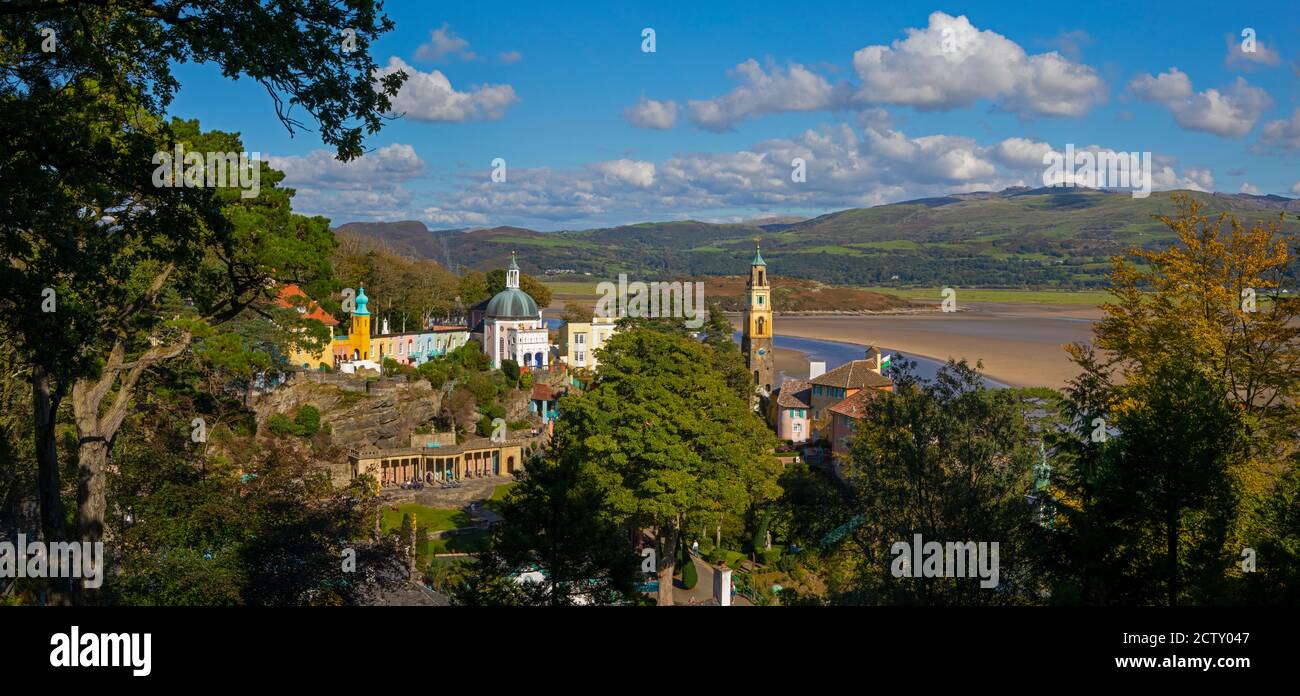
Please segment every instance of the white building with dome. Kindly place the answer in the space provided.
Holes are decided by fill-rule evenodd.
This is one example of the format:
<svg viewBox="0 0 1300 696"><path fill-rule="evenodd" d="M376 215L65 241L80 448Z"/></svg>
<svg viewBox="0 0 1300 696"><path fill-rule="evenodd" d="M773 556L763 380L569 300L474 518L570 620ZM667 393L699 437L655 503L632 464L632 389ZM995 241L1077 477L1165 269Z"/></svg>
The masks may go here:
<svg viewBox="0 0 1300 696"><path fill-rule="evenodd" d="M483 311L482 335L484 352L490 357L493 368L499 369L503 360L512 359L525 369L545 369L549 367L550 359L549 335L540 310L533 298L520 289L520 270L512 253L511 261L506 273L506 288L489 300Z"/></svg>

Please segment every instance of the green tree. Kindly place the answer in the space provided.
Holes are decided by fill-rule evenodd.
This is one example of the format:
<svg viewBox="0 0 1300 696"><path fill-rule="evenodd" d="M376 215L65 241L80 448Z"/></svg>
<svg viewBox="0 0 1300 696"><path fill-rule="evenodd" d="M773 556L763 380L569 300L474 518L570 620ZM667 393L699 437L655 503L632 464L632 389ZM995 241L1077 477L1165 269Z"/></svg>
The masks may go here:
<svg viewBox="0 0 1300 696"><path fill-rule="evenodd" d="M1204 603L1222 601L1227 595L1227 571L1241 547L1229 548L1237 521L1241 490L1234 471L1245 459L1247 433L1239 411L1226 403L1223 382L1202 368L1178 358L1156 368L1138 388L1128 392L1129 401L1117 409L1114 425L1120 432L1102 460L1095 505L1090 511L1105 533L1102 585L1091 599L1099 603L1158 604Z"/></svg>
<svg viewBox="0 0 1300 696"><path fill-rule="evenodd" d="M369 44L393 25L370 1L342 5L324 0L273 3L248 0L188 6L172 3L69 3L32 0L7 6L0 14L4 78L0 83L0 122L5 123L5 151L18 154L0 166L0 190L13 193L0 213L0 320L4 333L13 333L31 382L39 501L46 540L66 539L55 428L61 402L70 392L81 445L78 455L77 524L82 539L99 540L104 525L104 474L108 453L144 372L186 350L195 335L194 321L210 325L230 320L266 297L269 279L328 275L319 251L330 238L326 223L290 216L287 191L275 187L280 179L262 164L263 192L254 202L230 188L160 188L152 182L152 155L184 142L191 152L241 152L242 144L231 134L198 134L196 125L160 119L179 85L171 66L189 59L214 63L228 76L247 76L263 84L279 106L286 100L315 117L321 137L346 160L363 154L362 131L375 132L406 75L397 72L374 83ZM337 26L354 28L359 50L341 52ZM42 53L43 28L53 29L59 38L54 56ZM58 311L40 312L45 287L54 290ZM192 315L172 320L186 300L193 305ZM298 124L278 107L279 118L291 130Z"/></svg>
<svg viewBox="0 0 1300 696"><path fill-rule="evenodd" d="M689 518L714 516L723 512L742 513L753 505L777 498L779 490L775 483L779 464L771 454L776 442L764 424L713 370L710 348L682 334L634 325L610 338L601 361L601 374L588 392L564 399L553 445L561 463L584 467L605 499L612 517L633 530L645 530L655 542L660 605L672 605L674 560L681 530Z"/></svg>
<svg viewBox="0 0 1300 696"><path fill-rule="evenodd" d="M470 271L460 277L458 285L458 294L465 306L471 306L492 296L489 290L486 276L482 272Z"/></svg>
<svg viewBox="0 0 1300 696"><path fill-rule="evenodd" d="M1026 499L1036 451L1030 445L1021 402L1008 390L985 390L981 373L964 362L948 362L930 383L915 378L914 364L902 360L895 368L895 391L872 400L856 429L846 473L851 490L851 505L861 523L846 535L856 553L858 569L855 585L841 596L841 600L874 604L999 604L1027 602L1035 594L1025 549L1033 521ZM896 578L892 571L895 542L912 543L917 533L926 541L999 543L1000 583L996 589L982 588L976 578Z"/></svg>
<svg viewBox="0 0 1300 696"><path fill-rule="evenodd" d="M511 490L503 503L503 522L494 527L487 550L479 556L474 577L456 597L457 603L475 605L553 605L633 603L636 599L640 560L633 552L626 530L608 511L603 494L595 487L583 466L571 459L547 459L529 465L528 471ZM517 582L516 577L524 571L539 571L545 578L541 583Z"/></svg>

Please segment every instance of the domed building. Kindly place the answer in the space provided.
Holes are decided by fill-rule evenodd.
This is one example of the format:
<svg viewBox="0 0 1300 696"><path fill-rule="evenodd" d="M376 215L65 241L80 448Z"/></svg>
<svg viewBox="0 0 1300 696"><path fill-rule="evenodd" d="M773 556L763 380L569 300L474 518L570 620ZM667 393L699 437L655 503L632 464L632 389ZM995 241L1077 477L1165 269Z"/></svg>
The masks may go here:
<svg viewBox="0 0 1300 696"><path fill-rule="evenodd" d="M525 369L545 369L549 366L550 356L549 336L540 310L533 298L520 289L520 271L513 253L506 274L506 288L491 298L483 308L482 341L484 352L490 357L493 368L500 368L502 360L512 359Z"/></svg>

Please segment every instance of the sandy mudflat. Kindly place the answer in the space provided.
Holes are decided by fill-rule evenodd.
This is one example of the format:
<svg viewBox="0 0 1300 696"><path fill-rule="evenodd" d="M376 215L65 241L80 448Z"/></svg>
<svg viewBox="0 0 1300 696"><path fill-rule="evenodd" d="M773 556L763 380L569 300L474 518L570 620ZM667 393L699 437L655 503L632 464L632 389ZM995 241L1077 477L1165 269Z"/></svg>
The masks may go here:
<svg viewBox="0 0 1300 696"><path fill-rule="evenodd" d="M774 365L776 373L796 376L801 379L808 375L808 361L806 355L801 351L785 348L775 348L774 353Z"/></svg>
<svg viewBox="0 0 1300 696"><path fill-rule="evenodd" d="M1077 373L1061 346L1071 342L1091 342L1091 322L1101 316L1100 311L1092 307L972 303L962 312L875 316L777 316L774 321L775 332L780 335L881 346L897 351L940 360L965 358L972 363L982 359L986 376L1014 386L1062 386ZM806 374L805 363L793 363L786 374ZM778 350L777 367L782 370L782 356Z"/></svg>

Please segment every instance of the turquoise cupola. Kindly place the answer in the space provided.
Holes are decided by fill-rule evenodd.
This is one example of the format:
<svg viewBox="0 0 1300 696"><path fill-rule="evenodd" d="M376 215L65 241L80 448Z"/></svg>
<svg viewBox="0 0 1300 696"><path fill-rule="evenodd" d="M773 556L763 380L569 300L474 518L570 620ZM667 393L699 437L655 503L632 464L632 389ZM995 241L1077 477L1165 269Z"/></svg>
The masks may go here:
<svg viewBox="0 0 1300 696"><path fill-rule="evenodd" d="M364 292L364 288L359 288L359 291L355 301L356 308L352 314L355 316L368 316L369 314L367 307L368 299Z"/></svg>

